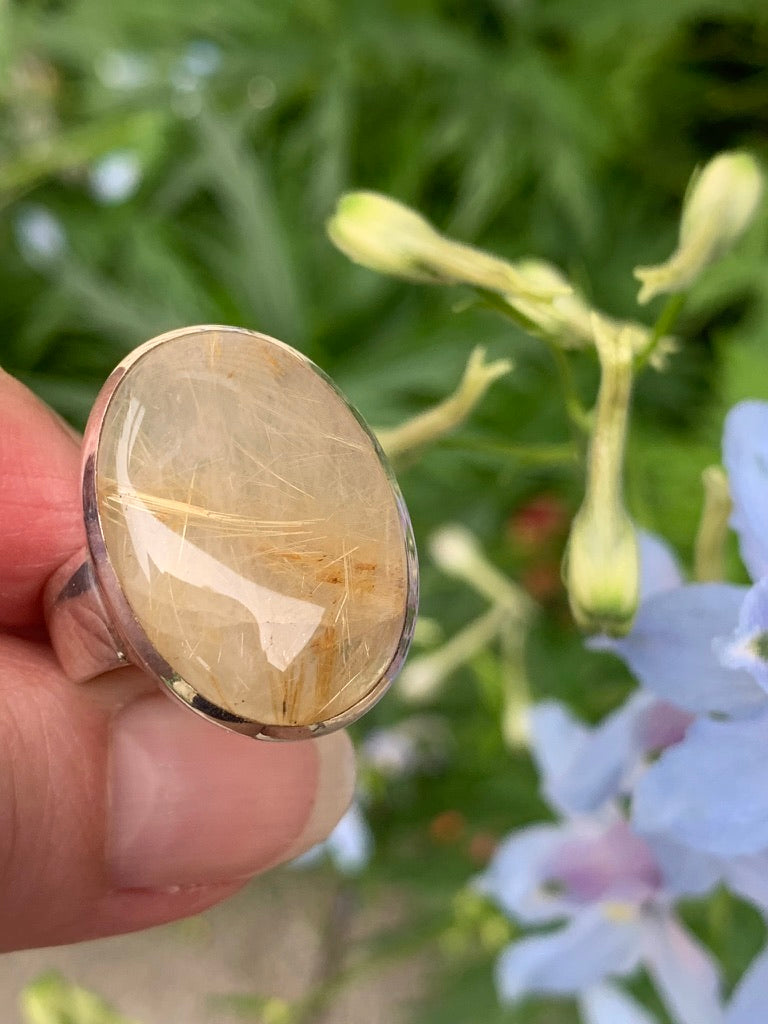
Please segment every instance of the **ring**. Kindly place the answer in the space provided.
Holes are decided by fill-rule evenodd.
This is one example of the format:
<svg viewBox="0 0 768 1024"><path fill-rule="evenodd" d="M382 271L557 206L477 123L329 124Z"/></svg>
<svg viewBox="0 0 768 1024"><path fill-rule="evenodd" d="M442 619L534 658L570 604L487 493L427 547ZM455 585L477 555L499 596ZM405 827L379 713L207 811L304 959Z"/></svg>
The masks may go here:
<svg viewBox="0 0 768 1024"><path fill-rule="evenodd" d="M373 433L322 370L290 346L264 335L233 327L193 326L160 335L131 352L110 375L96 401L84 434L82 489L87 544L48 581L44 597L49 631L60 664L69 678L81 682L129 662L141 667L181 702L210 720L238 732L267 739L303 739L343 727L358 719L383 695L402 664L412 636L418 600L418 571L412 529L403 498Z"/></svg>

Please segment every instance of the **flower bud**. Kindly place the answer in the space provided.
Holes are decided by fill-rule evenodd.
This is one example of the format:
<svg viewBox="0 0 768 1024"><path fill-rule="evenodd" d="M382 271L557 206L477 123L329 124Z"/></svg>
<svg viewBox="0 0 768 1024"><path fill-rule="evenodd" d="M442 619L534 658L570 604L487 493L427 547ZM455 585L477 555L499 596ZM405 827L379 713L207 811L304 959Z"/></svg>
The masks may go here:
<svg viewBox="0 0 768 1024"><path fill-rule="evenodd" d="M706 267L720 258L729 250L750 224L761 197L763 188L763 175L756 160L747 152L726 152L715 157L691 178L683 205L678 248L662 265L636 268L633 274L642 284L637 300L643 305L659 294L679 292L689 287Z"/></svg>
<svg viewBox="0 0 768 1024"><path fill-rule="evenodd" d="M572 612L579 626L587 632L602 632L619 636L629 631L639 602L640 580L639 548L634 526L624 507L622 491L623 462L631 393L633 353L631 331L610 329L596 316L593 323L596 346L601 365L601 378L588 457L585 499L572 524L566 556L566 579Z"/></svg>
<svg viewBox="0 0 768 1024"><path fill-rule="evenodd" d="M341 198L334 214L327 224L328 234L335 245L354 262L381 273L394 275L418 282L441 283L445 278L432 268L426 254L433 254L440 244L440 236L425 218L404 205L378 193L360 191L348 193Z"/></svg>
<svg viewBox="0 0 768 1024"><path fill-rule="evenodd" d="M546 299L564 290L561 285L554 288L530 283L507 261L441 235L429 222L414 210L386 196L374 192L360 191L343 195L327 225L328 234L335 245L353 261L370 269L416 282L451 285L466 284L487 291Z"/></svg>
<svg viewBox="0 0 768 1024"><path fill-rule="evenodd" d="M638 545L634 525L624 509L603 507L586 503L574 519L567 552L567 581L570 605L577 624L587 633L600 632L619 637L629 631L638 606L640 570Z"/></svg>

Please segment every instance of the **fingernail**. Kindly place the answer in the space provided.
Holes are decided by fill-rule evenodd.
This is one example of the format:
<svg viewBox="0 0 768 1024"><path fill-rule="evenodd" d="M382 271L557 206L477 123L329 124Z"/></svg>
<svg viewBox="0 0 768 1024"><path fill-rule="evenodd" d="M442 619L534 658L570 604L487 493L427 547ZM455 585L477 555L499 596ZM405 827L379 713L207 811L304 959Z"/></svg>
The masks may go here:
<svg viewBox="0 0 768 1024"><path fill-rule="evenodd" d="M142 698L118 713L113 722L109 780L107 865L117 888L160 889L181 886L212 884L245 878L294 856L329 834L348 805L354 787L354 766L349 739L342 733L316 741L289 744L261 742L218 728L168 700L163 694Z"/></svg>
<svg viewBox="0 0 768 1024"><path fill-rule="evenodd" d="M346 733L335 733L314 741L317 750L319 763L318 767L319 775L314 804L305 825L282 859L287 861L299 856L327 838L348 808L354 792L356 769L354 749Z"/></svg>

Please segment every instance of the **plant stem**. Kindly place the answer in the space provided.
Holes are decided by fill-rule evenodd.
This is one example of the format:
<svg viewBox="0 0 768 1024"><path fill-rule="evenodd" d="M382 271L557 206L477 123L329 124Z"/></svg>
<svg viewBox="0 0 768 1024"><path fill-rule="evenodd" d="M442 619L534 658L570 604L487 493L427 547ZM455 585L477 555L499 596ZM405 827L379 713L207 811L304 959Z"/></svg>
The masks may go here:
<svg viewBox="0 0 768 1024"><path fill-rule="evenodd" d="M686 301L687 293L681 292L669 297L658 318L646 346L636 354L634 364L636 373L644 367L652 357L660 341L673 327Z"/></svg>
<svg viewBox="0 0 768 1024"><path fill-rule="evenodd" d="M441 439L437 446L443 448L491 455L518 460L525 465L558 466L576 465L579 460L573 442L551 443L513 444L472 436L457 436Z"/></svg>
<svg viewBox="0 0 768 1024"><path fill-rule="evenodd" d="M716 582L725 579L725 548L728 532L728 524L732 506L727 478L723 470L718 466L710 466L702 472L702 481L704 488L704 502L695 541L694 556L694 576L697 582Z"/></svg>
<svg viewBox="0 0 768 1024"><path fill-rule="evenodd" d="M584 407L575 385L571 368L567 355L557 343L549 339L544 339L552 355L557 371L566 413L576 441L581 442L589 435L592 423L591 413Z"/></svg>
<svg viewBox="0 0 768 1024"><path fill-rule="evenodd" d="M485 304L511 321L527 333L543 341L551 352L557 371L566 412L576 439L581 440L590 433L591 422L591 414L584 406L576 388L570 364L564 351L555 341L543 334L537 325L507 303L500 296L481 290L481 298Z"/></svg>

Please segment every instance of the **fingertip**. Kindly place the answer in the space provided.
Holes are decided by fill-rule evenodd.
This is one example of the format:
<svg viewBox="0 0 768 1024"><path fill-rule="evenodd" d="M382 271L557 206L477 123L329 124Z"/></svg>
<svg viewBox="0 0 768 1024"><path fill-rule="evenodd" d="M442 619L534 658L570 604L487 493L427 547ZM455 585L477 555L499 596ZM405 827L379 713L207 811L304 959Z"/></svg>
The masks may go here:
<svg viewBox="0 0 768 1024"><path fill-rule="evenodd" d="M143 889L211 885L248 877L292 857L326 836L342 815L352 795L354 766L350 743L344 735L305 743L273 743L258 741L217 728L159 694L136 701L115 716L109 779L107 862L111 879L117 889Z"/></svg>

